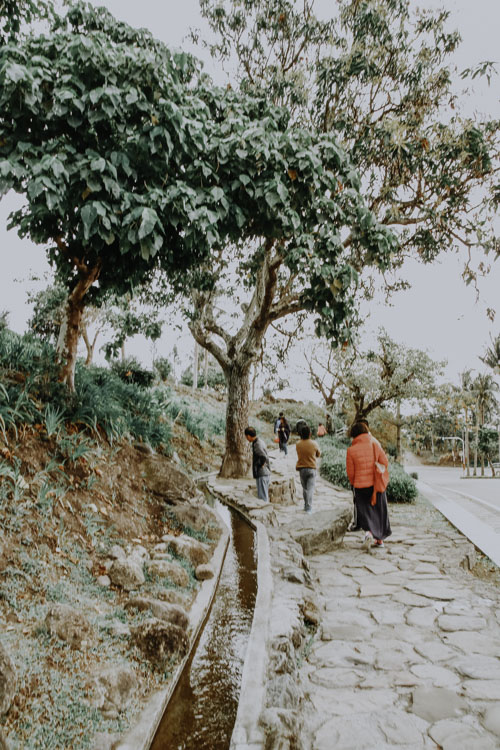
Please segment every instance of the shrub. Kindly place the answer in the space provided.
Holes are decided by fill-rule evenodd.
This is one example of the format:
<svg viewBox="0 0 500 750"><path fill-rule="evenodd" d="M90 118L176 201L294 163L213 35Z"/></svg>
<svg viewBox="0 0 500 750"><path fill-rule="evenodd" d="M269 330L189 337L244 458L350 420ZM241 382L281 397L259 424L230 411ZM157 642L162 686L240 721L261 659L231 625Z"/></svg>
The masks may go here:
<svg viewBox="0 0 500 750"><path fill-rule="evenodd" d="M333 484L349 489L350 487L350 483L346 472L345 459L342 461L338 461L331 463L326 463L322 460L320 472L325 479Z"/></svg>
<svg viewBox="0 0 500 750"><path fill-rule="evenodd" d="M390 468L390 480L387 489L387 499L389 502L408 503L414 502L418 494L417 486L414 479L401 469L399 470L394 470L394 464Z"/></svg>
<svg viewBox="0 0 500 750"><path fill-rule="evenodd" d="M164 357L159 357L154 360L153 365L153 369L156 374L161 381L166 381L170 375L172 371L172 365L168 359Z"/></svg>
<svg viewBox="0 0 500 750"><path fill-rule="evenodd" d="M414 471L409 473L409 476L416 480L418 480L418 473Z"/></svg>
<svg viewBox="0 0 500 750"><path fill-rule="evenodd" d="M129 357L124 360L115 360L111 366L111 370L122 380L127 383L132 383L140 387L149 387L153 384L154 378L154 373L143 367L137 359L133 357Z"/></svg>

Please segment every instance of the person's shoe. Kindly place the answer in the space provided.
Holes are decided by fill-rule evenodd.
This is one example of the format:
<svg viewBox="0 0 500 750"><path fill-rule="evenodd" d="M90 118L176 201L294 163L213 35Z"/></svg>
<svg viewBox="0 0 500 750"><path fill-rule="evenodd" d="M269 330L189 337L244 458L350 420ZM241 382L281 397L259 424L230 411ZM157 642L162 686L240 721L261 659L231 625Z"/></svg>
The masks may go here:
<svg viewBox="0 0 500 750"><path fill-rule="evenodd" d="M304 511L308 514L312 514L312 508L309 508Z"/></svg>
<svg viewBox="0 0 500 750"><path fill-rule="evenodd" d="M368 530L365 534L365 536L361 546L362 549L367 550L372 546L373 540L373 535Z"/></svg>
<svg viewBox="0 0 500 750"><path fill-rule="evenodd" d="M375 540L373 546L374 547L384 547L384 543L383 540Z"/></svg>

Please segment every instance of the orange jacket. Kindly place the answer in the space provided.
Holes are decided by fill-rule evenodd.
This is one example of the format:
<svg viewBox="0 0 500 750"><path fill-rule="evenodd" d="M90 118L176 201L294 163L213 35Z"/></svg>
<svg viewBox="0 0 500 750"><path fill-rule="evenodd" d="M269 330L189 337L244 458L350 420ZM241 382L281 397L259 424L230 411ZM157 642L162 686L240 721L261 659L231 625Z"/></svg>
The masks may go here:
<svg viewBox="0 0 500 750"><path fill-rule="evenodd" d="M347 450L346 465L347 475L352 486L358 488L373 487L375 479L375 469L374 465L375 461L388 466L388 458L378 442L373 439L369 433L364 433L353 439L352 444Z"/></svg>

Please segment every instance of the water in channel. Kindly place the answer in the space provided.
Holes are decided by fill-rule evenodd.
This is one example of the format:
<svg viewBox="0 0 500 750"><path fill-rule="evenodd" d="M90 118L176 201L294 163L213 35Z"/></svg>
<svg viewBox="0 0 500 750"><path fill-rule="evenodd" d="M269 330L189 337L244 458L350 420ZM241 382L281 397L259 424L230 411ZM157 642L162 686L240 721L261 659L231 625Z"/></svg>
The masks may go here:
<svg viewBox="0 0 500 750"><path fill-rule="evenodd" d="M150 750L228 750L237 710L243 665L252 621L257 587L254 530L235 512L215 500L215 507L230 530L230 540L217 592L209 616L183 672L161 721Z"/></svg>

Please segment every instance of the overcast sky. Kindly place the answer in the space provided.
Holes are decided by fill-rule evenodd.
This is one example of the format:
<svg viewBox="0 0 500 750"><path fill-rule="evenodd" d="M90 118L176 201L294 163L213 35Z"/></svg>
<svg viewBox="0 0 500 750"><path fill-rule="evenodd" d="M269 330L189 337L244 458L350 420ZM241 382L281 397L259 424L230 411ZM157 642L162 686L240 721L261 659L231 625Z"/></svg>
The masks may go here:
<svg viewBox="0 0 500 750"><path fill-rule="evenodd" d="M433 357L448 359L447 376L453 380L464 367L482 368L478 358L491 336L500 332L500 259L492 268L487 277L481 280L479 301L474 289L465 286L461 278L464 258L456 255L446 255L438 262L426 267L415 263L408 263L404 273L412 283L412 289L395 295L389 307L382 301L366 304L366 313L370 312L368 328L374 332L379 325L384 326L395 339L410 346L427 349ZM18 197L9 195L0 202L0 245L3 250L3 262L0 280L0 310L9 309L11 327L20 332L24 331L30 310L26 302L27 279L31 274L42 275L47 269L44 250L18 238L15 232L6 232L7 215L19 202ZM458 29L464 39L455 60L459 71L484 59L499 61L500 0L447 0L443 4L432 0L421 0L420 7L444 7L451 12L450 27ZM93 4L107 6L117 17L135 26L146 26L159 38L173 46L194 50L186 38L190 27L204 27L199 15L198 0L105 0ZM500 117L500 77L495 77L490 88L482 86L476 88L474 101L476 109L488 115ZM156 345L157 355L167 355L179 338L169 333ZM225 76L211 64L203 50L199 49L196 54L206 60L206 69L221 83ZM327 18L333 3L329 0L316 0L316 11L322 17ZM498 308L497 321L491 325L486 316L486 307ZM148 346L142 345L137 351L144 358L148 359ZM182 341L188 346L186 335Z"/></svg>

